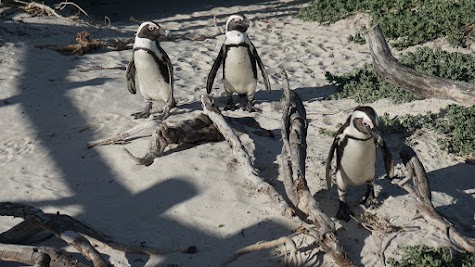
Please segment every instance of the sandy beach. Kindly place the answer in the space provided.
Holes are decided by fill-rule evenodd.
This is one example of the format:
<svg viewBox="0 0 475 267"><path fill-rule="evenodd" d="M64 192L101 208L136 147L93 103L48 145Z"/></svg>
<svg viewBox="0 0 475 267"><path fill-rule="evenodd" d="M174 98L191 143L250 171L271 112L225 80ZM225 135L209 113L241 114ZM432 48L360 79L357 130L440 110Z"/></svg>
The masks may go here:
<svg viewBox="0 0 475 267"><path fill-rule="evenodd" d="M366 16L358 15L327 26L296 19L297 12L307 1L230 1L224 4L209 0L202 5L180 2L164 7L153 1L143 1L140 7L114 2L83 6L94 23L77 22L53 17L38 17L19 12L0 21L0 148L1 189L0 200L28 204L52 213L68 214L121 242L173 250L195 245L199 251L194 254L173 253L154 257L106 251L107 258L116 266L218 266L237 249L262 241L290 235L301 223L294 218L285 218L267 196L256 191L243 176L243 169L236 162L227 142L205 143L194 146L172 147L149 167L135 165L123 151L124 147L139 157L148 151L152 131L145 131L125 144L87 148L88 141L115 136L143 122L129 115L144 108L141 94L132 95L126 90L125 68L131 57L132 50L99 52L76 56L67 56L39 46L72 44L78 31L88 31L94 39L133 37L138 26L128 20L132 16L139 20L154 20L174 34L210 34L215 31L214 16L222 30L229 14L244 13L252 23L248 32L266 67L273 91L269 96L259 75L255 102L256 112L222 111L228 117L252 117L273 136L264 136L250 128L239 136L262 177L285 195L279 168L281 148L281 108L282 82L279 75L281 66L287 69L291 86L303 99L309 120L306 176L310 190L325 212L335 220L338 236L351 259L361 266L381 266L380 247L385 242L384 257L398 257L403 246L421 244L438 247L450 245L446 237L421 219L414 219L416 212L413 200L401 189L384 179L384 166L380 153L377 157L375 182L380 206L367 211L407 230L382 237L371 233L353 221L341 222L334 218L338 207L338 197L335 184L329 192L325 188L325 164L333 138L320 133L319 129L336 130L358 104L354 99L323 100L336 89L325 80L325 72L343 74L372 61L367 46L349 42L348 38L370 22ZM411 139L411 143L427 170L435 207L462 231L474 237L475 215L475 166L464 163L462 158L450 155L440 149L435 132L423 130ZM160 43L174 64L176 107L166 121L171 125L202 113L200 96L206 93L206 79L225 37L221 36L203 41L164 41ZM448 100L428 99L399 104L383 99L371 104L379 115L387 113L391 116L437 112L453 102ZM232 266L282 266L282 249L278 248L249 254L238 259ZM330 257L301 242L306 266L336 266ZM358 215L366 212L358 203L365 191L365 186L350 189L348 198L351 208ZM401 145L400 137L393 135L385 137L395 159L397 173L403 174L403 166L397 154ZM221 80L216 78L213 90L218 106L223 107L226 100ZM0 217L0 232L5 231L22 220L9 217ZM52 238L40 244L73 250L60 240ZM441 39L423 45L453 50ZM98 23L104 15L111 19L111 26ZM153 109L159 111L164 104L156 103ZM14 264L0 262L0 266L22 266Z"/></svg>

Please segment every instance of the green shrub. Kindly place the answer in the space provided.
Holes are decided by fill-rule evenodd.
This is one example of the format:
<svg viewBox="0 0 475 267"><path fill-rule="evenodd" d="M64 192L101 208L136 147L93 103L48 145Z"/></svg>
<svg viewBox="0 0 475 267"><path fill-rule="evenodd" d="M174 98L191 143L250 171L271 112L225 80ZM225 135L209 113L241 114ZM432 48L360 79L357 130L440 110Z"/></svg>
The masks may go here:
<svg viewBox="0 0 475 267"><path fill-rule="evenodd" d="M325 24L330 24L356 13L361 12L367 13L371 16L373 24L379 24L386 38L396 40L395 47L405 47L417 44L440 37L447 37L448 42L454 46L465 45L473 39L473 34L472 27L475 21L475 2L470 0L451 1L441 0L430 1L422 0L398 0L392 1L370 0L328 0L324 1L316 0L311 2L310 6L304 8L300 10L298 17L305 20L316 21Z"/></svg>
<svg viewBox="0 0 475 267"><path fill-rule="evenodd" d="M391 98L395 103L409 102L423 98L406 90L388 83L375 71L371 65L365 64L362 68L354 70L341 76L335 76L328 72L325 74L327 80L338 88L339 92L329 96L325 99L331 99L354 98L359 103L371 103L383 98Z"/></svg>
<svg viewBox="0 0 475 267"><path fill-rule="evenodd" d="M388 261L389 265L393 267L415 267L413 266L422 267L464 267L475 266L475 254L471 253L462 253L458 252L446 247L444 248L432 248L425 246L412 246L404 248L404 256L401 261L397 261L393 258L389 258Z"/></svg>
<svg viewBox="0 0 475 267"><path fill-rule="evenodd" d="M439 135L438 142L442 148L449 153L467 156L471 156L475 155L475 106L469 107L465 107L457 105L450 105L440 115L431 113L421 114L415 116L407 115L390 119L387 113L380 117L382 128L381 130L383 134L400 134L404 137L411 135L415 130L423 128L434 130Z"/></svg>

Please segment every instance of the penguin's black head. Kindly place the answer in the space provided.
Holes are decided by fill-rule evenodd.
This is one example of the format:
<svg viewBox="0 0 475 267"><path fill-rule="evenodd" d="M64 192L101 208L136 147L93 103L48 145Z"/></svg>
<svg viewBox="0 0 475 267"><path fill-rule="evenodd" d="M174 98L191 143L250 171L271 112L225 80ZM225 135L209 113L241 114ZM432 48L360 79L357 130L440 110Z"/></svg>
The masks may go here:
<svg viewBox="0 0 475 267"><path fill-rule="evenodd" d="M351 118L353 124L356 129L360 132L371 135L376 141L381 144L382 140L379 129L379 120L377 114L374 109L368 106L359 106L353 110Z"/></svg>
<svg viewBox="0 0 475 267"><path fill-rule="evenodd" d="M140 25L138 30L137 35L140 38L145 38L154 41L160 37L161 36L169 36L171 35L169 31L162 28L156 23L152 21L147 21L149 22L145 22Z"/></svg>
<svg viewBox="0 0 475 267"><path fill-rule="evenodd" d="M248 20L244 15L240 14L234 14L229 17L226 24L226 31L233 31L246 32L249 26L250 25Z"/></svg>

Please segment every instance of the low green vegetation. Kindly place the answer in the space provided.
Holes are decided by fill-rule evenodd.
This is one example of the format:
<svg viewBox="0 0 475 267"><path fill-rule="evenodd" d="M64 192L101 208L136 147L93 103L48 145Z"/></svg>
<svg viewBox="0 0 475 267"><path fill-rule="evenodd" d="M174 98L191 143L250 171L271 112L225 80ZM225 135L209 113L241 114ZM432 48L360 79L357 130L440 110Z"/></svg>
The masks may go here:
<svg viewBox="0 0 475 267"><path fill-rule="evenodd" d="M444 0L436 0L432 1L420 0L399 0L391 1L369 0L329 0L325 1L313 0L309 6L300 10L298 17L305 20L316 21L325 24L330 24L354 14L359 13L366 13L370 15L373 23L380 25L385 36L389 39L395 40L394 46L402 48L421 43L441 37L447 37L447 41L454 46L467 46L474 38L473 26L475 22L475 2L471 0L450 1Z"/></svg>
<svg viewBox="0 0 475 267"><path fill-rule="evenodd" d="M422 99L422 97L402 88L387 83L374 69L371 65L367 64L361 68L356 69L346 74L339 76L334 75L328 72L326 74L327 80L338 88L339 92L328 97L330 99L354 98L358 103L371 103L382 98L390 98L396 103L410 102L414 100ZM450 53L439 49L433 50L425 47L419 48L414 52L405 53L400 56L400 62L422 73L449 79L475 83L475 56L471 54L456 53Z"/></svg>
<svg viewBox="0 0 475 267"><path fill-rule="evenodd" d="M338 92L325 98L328 99L333 99L352 98L359 103L371 103L383 98L390 98L396 103L410 102L414 100L422 99L422 97L416 95L406 90L388 83L377 73L371 65L365 64L362 68L356 69L346 74L339 76L334 75L329 72L326 72L326 79L340 90Z"/></svg>
<svg viewBox="0 0 475 267"><path fill-rule="evenodd" d="M397 261L392 258L388 259L389 265L393 267L415 267L413 266L422 267L470 267L475 266L475 254L467 253L462 253L458 252L446 247L444 248L432 248L425 246L411 246L404 249L404 254L401 260Z"/></svg>
<svg viewBox="0 0 475 267"><path fill-rule="evenodd" d="M439 135L438 142L441 147L449 153L467 156L475 156L475 106L467 107L456 105L449 105L440 115L431 113L415 115L408 115L390 119L386 113L380 118L382 126L382 130L383 134L400 134L406 137L412 134L415 130L424 128L433 130Z"/></svg>

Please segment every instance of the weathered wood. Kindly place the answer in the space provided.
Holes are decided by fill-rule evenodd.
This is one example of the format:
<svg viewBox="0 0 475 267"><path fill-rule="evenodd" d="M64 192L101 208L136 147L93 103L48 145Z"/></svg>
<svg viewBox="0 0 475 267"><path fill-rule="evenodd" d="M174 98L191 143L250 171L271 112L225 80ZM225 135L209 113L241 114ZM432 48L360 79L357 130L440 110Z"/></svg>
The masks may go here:
<svg viewBox="0 0 475 267"><path fill-rule="evenodd" d="M355 264L348 259L334 233L335 229L333 221L323 212L316 201L311 194L305 178L306 143L307 129L306 112L300 96L290 89L286 71L283 68L281 75L284 80L284 87L282 100L283 106L282 128L281 128L283 144L281 159L285 189L289 198L296 207L308 216L315 226L318 232L320 245L335 261L340 266L355 266Z"/></svg>
<svg viewBox="0 0 475 267"><path fill-rule="evenodd" d="M64 251L61 251L46 247L40 247L20 245L2 244L0 242L0 261L5 261L20 262L24 264L32 265L35 267L63 267L67 266L70 267L91 267L80 262L73 258L72 254Z"/></svg>
<svg viewBox="0 0 475 267"><path fill-rule="evenodd" d="M253 183L258 191L261 192L266 193L277 206L281 208L282 212L285 216L291 217L293 215L293 211L284 199L270 184L266 182L258 175L258 171L252 165L250 157L236 134L226 121L214 104L212 97L208 95L202 95L201 99L204 112L213 123L222 135L224 139L228 141L232 148L233 153L237 159L243 166L245 173L244 177Z"/></svg>
<svg viewBox="0 0 475 267"><path fill-rule="evenodd" d="M471 239L463 235L456 230L455 226L450 223L436 211L431 202L430 191L426 172L422 164L413 149L408 146L404 146L400 152L400 156L409 174L414 175L413 186L408 183L403 183L398 179L393 179L392 183L398 185L409 193L416 201L416 207L419 212L428 223L447 234L448 239L457 247L471 253L475 253L475 242Z"/></svg>
<svg viewBox="0 0 475 267"><path fill-rule="evenodd" d="M288 264L285 266L300 266L300 262L297 256L297 248L295 242L289 237L282 237L276 240L259 242L259 243L253 245L247 246L238 250L227 259L222 265L224 267L228 266L231 263L237 260L241 256L249 253L272 248L280 246L285 245L290 258L285 260Z"/></svg>
<svg viewBox="0 0 475 267"><path fill-rule="evenodd" d="M163 122L158 129L154 131L149 151L147 153L143 158L136 157L126 149L124 147L124 150L131 159L138 165L143 165L148 166L152 164L155 158L160 156L168 145L173 144L181 145L188 144L193 144L204 141L213 142L223 140L223 136L213 124L211 120L205 114L200 114L193 119L182 121L176 125L170 126Z"/></svg>
<svg viewBox="0 0 475 267"><path fill-rule="evenodd" d="M111 138L107 138L91 141L87 143L87 147L90 148L97 146L107 145L114 144L121 144L123 143L134 135L139 133L145 130L153 128L157 126L161 122L159 121L152 120L139 124L123 133L121 133Z"/></svg>
<svg viewBox="0 0 475 267"><path fill-rule="evenodd" d="M374 26L364 34L371 53L375 70L383 77L393 84L401 87L423 96L452 100L464 105L475 105L475 85L464 82L451 80L420 73L402 64L392 55L389 47L379 26Z"/></svg>
<svg viewBox="0 0 475 267"><path fill-rule="evenodd" d="M94 267L111 266L96 249L96 247L106 247L127 253L131 253L149 255L155 255L173 253L179 252L184 253L195 253L197 250L195 246L190 246L185 248L173 250L160 249L149 247L124 244L115 241L109 237L97 231L85 224L67 215L45 213L41 210L30 206L16 203L4 202L0 202L0 216L11 216L25 219L25 221L14 227L15 231L7 231L8 235L3 236L5 240L12 241L22 240L31 236L40 230L35 225L51 232L58 237L71 245L85 257L91 261ZM12 245L8 247L6 243L5 246L0 246L0 260L11 260L28 264L38 264L35 266L41 266L46 259L46 253L51 259L50 266L73 266L82 267L86 265L80 263L73 259L69 253L51 248L45 247L36 247ZM30 233L20 234L19 237L12 236L22 229L26 230ZM90 242L87 238L91 238Z"/></svg>

